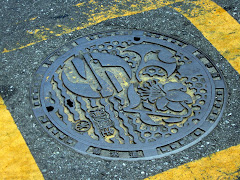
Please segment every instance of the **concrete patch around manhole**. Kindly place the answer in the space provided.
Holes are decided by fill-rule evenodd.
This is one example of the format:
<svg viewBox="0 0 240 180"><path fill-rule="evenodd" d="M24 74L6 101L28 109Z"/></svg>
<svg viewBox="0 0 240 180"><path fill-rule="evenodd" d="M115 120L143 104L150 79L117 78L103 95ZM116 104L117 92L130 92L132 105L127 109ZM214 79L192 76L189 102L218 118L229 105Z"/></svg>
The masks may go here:
<svg viewBox="0 0 240 180"><path fill-rule="evenodd" d="M165 35L137 30L121 30L94 34L74 40L49 55L36 72L34 76L31 91L31 99L34 115L48 133L59 141L81 153L108 159L121 160L138 160L159 158L182 150L198 142L216 126L222 115L226 102L227 92L222 74L208 57L196 48L180 40Z"/></svg>

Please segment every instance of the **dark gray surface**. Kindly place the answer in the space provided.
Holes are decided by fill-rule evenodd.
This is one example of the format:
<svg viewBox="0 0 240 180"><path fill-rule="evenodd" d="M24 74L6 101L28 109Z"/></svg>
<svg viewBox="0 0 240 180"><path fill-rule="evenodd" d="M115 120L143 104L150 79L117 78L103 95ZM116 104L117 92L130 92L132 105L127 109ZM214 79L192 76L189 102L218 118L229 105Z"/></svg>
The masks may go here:
<svg viewBox="0 0 240 180"><path fill-rule="evenodd" d="M235 19L236 19L236 22L237 20L239 24L240 22L240 2L238 1L221 0L212 0L215 2L224 9Z"/></svg>
<svg viewBox="0 0 240 180"><path fill-rule="evenodd" d="M231 66L203 36L188 20L178 13L170 8L165 7L158 9L131 16L108 20L80 31L73 32L69 35L59 37L55 37L26 48L7 53L1 54L0 87L0 94L4 99L6 104L31 151L38 165L46 179L141 179L164 171L177 166L200 158L235 145L240 144L239 135L240 103L239 80L239 75ZM47 135L37 122L30 109L29 92L30 82L35 71L45 57L64 43L76 37L85 35L96 32L119 28L130 28L148 30L176 36L197 47L202 50L205 54L209 55L221 70L225 78L229 91L229 97L226 109L222 118L218 126L205 138L197 144L183 151L173 155L159 159L148 161L129 162L121 161L108 161L79 154L55 141L54 139ZM22 1L12 2L3 1L1 9L1 13L2 19L1 24L1 48L14 48L16 41L22 42L26 42L33 37L25 35L26 30L35 28L42 25L46 26L50 24L57 23L63 24L68 22L68 26L76 26L76 22L71 23L65 18L54 19L49 17L63 15L67 12L71 13L73 9L72 4L64 7L63 2L53 3L50 5L43 1ZM219 1L220 5L228 7L232 4L239 9L240 1ZM39 15L41 19L37 22L25 23L25 20ZM77 14L70 14L74 18L81 18L82 22L87 20ZM235 12L234 8L228 10L231 15ZM233 16L239 20L239 12Z"/></svg>

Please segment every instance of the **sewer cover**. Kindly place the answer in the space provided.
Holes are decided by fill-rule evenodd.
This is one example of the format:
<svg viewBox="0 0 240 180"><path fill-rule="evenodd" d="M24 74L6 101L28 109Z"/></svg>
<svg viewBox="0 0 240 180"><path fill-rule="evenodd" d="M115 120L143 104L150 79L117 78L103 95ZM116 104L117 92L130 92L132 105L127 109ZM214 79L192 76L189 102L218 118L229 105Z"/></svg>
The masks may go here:
<svg viewBox="0 0 240 180"><path fill-rule="evenodd" d="M100 33L77 39L57 50L47 57L38 69L34 76L31 91L31 99L34 113L37 119L48 133L59 141L81 153L108 159L134 160L158 158L177 152L190 146L199 141L215 127L220 119L226 102L226 89L223 77L211 60L196 48L172 37L160 34L134 30L125 30Z"/></svg>

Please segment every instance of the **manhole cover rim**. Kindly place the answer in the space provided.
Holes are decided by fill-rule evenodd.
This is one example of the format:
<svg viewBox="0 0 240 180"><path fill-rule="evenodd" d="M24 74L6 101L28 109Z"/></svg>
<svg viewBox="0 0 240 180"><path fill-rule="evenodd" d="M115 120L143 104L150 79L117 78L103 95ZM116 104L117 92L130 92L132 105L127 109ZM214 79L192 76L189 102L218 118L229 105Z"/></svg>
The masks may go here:
<svg viewBox="0 0 240 180"><path fill-rule="evenodd" d="M136 160L147 160L154 159L169 155L183 150L202 140L202 138L203 138L209 134L216 126L221 118L225 108L226 104L227 96L227 92L226 83L224 80L224 78L221 71L220 71L209 57L209 56L204 53L200 50L196 48L198 52L199 52L204 55L218 71L219 75L220 75L225 86L224 93L224 100L221 111L216 120L207 131L202 134L201 137L182 147L175 150L170 151L172 152L167 152L163 154L154 156L152 157L129 158L119 158L100 156L96 155L87 153L77 149L70 146L64 142L58 139L57 140L67 146L70 147L83 154L86 154L91 156L98 157L105 159L118 160L127 160L131 161ZM52 54L62 49L61 48L65 46L63 45L52 53L43 61L39 67L40 67L52 56ZM38 121L45 130L51 136L55 139L57 138L47 130L46 126L44 126L38 119ZM180 39L178 38L173 37L172 39L175 39L188 45L190 44L186 43ZM33 91L32 90L34 82L32 80L32 84L30 92L30 97L32 97L33 99L31 91L32 93ZM171 36L169 35L165 35L161 33L154 33L163 36L167 36L165 37L171 38ZM135 30L131 30L130 31L135 32L146 32L148 31ZM81 38L76 38L78 39L84 39L85 37L79 37ZM76 39L71 41L70 42L70 43L75 42ZM37 115L35 111L33 111L35 115L36 118L37 116ZM97 34L101 34L106 32L100 32ZM109 33L113 32L117 32L115 30L114 31L110 31ZM91 34L87 36L86 37L91 36ZM128 31L130 30L124 30L124 31ZM62 53L59 57L63 55ZM32 99L30 102L32 103ZM41 68L37 69L39 70Z"/></svg>

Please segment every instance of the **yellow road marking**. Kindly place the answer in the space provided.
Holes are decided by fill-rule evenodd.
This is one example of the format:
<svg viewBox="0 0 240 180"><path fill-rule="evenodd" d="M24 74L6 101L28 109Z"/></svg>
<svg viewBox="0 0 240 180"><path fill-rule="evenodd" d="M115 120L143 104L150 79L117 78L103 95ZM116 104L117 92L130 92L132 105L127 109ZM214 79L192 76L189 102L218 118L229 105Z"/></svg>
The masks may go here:
<svg viewBox="0 0 240 180"><path fill-rule="evenodd" d="M146 180L181 180L206 179L213 180L234 179L238 179L239 176L240 178L240 145L236 145L238 146L233 146L225 150L216 153L208 157L205 157L199 160L188 163L185 164L178 167L145 179Z"/></svg>
<svg viewBox="0 0 240 180"><path fill-rule="evenodd" d="M85 2L81 2L83 3L79 3L73 6L75 6L80 7L84 5Z"/></svg>
<svg viewBox="0 0 240 180"><path fill-rule="evenodd" d="M128 16L155 9L169 5L176 2L181 2L184 0L171 0L167 2L164 2L152 0L140 0L136 2L132 2L128 0L114 0L112 5L106 6L104 7L100 5L101 1L97 2L93 0L89 0L91 1L76 4L75 6L80 7L84 5L84 7L88 7L91 5L92 9L90 11L86 10L86 12L79 12L83 15L87 16L87 21L80 26L74 27L69 27L65 25L58 24L47 28L42 25L40 28L25 32L28 34L33 34L35 39L32 39L32 42L23 45L19 45L18 47L11 49L7 49L5 47L2 53L6 53L27 47L51 38L53 36L60 36L64 34L68 34L73 32L77 30L80 30L99 23L106 20L115 18L119 17ZM76 19L76 24L78 23L79 19Z"/></svg>
<svg viewBox="0 0 240 180"><path fill-rule="evenodd" d="M174 9L183 14L186 18L192 22L192 23L205 37L229 62L240 74L240 24L229 14L222 8L212 1L208 0L202 0L200 1L191 1L192 10L186 9L188 10L182 8L183 6L178 7Z"/></svg>
<svg viewBox="0 0 240 180"><path fill-rule="evenodd" d="M32 20L32 21L36 19L38 17L34 17L29 19Z"/></svg>
<svg viewBox="0 0 240 180"><path fill-rule="evenodd" d="M2 98L0 96L0 175L1 179L28 179L39 180L44 179L35 161L24 140L13 119L10 113L7 109Z"/></svg>
<svg viewBox="0 0 240 180"><path fill-rule="evenodd" d="M209 0L194 1L174 0L165 1L163 2L155 0L140 0L135 2L127 0L115 0L115 4L104 7L94 0L77 4L74 6L79 7L87 6L90 4L94 6L91 11L82 12L87 18L88 20L80 26L70 27L60 24L49 27L41 27L25 33L31 34L35 37L28 44L20 45L12 49L4 49L1 53L6 53L27 47L48 39L54 36L59 36L94 25L106 20L118 17L128 16L155 9L167 6L174 8L192 22L213 45L231 64L240 74L240 24L233 18L222 8L215 3ZM0 135L1 149L0 156L3 160L0 164L0 174L13 174L13 177L24 175L22 172L32 171L28 174L30 178L33 176L38 179L42 178L42 176L24 141L13 120L10 114L3 103L0 103L0 119L6 120L0 122L1 130ZM230 170L219 170L228 173L234 173L232 174L227 174L229 177L234 177L240 174L237 171L239 167L239 163L238 159L240 159L235 150L237 149L239 156L239 146L237 146L221 152L231 152L234 160L229 164L225 165ZM231 159L229 154L227 155L221 154L220 159L216 160L220 165L209 165L206 171L212 174L214 179L217 170L223 168L221 165ZM197 170L197 165L186 166L191 168L191 172L199 172L198 177L203 177L205 171ZM183 3L175 7L173 4L177 2ZM19 154L24 154L27 158L20 158ZM13 168L12 164L16 163L19 168ZM16 129L13 131L9 131L10 126ZM5 125L5 121L10 123L9 127ZM184 9L183 4L191 8ZM207 162L207 158L202 158L203 162ZM199 163L200 168L206 163ZM13 170L18 173L8 173ZM220 177L225 178L223 172ZM35 17L29 20L37 20ZM5 162L10 159L11 163ZM212 158L218 155L217 152ZM191 174L186 173L186 177ZM185 171L181 171L184 175ZM169 177L164 179L170 179Z"/></svg>
<svg viewBox="0 0 240 180"><path fill-rule="evenodd" d="M213 45L231 64L240 74L240 26L238 22L232 17L222 8L215 3L209 0L194 1L174 0L165 1L147 0L140 0L136 2L127 0L114 0L112 4L104 7L99 4L102 2L92 0L90 1L76 4L75 7L80 7L84 6L87 7L90 5L92 6L92 10L85 12L80 12L88 17L88 21L80 26L74 27L70 27L62 25L55 25L47 28L43 26L41 28L26 32L30 34L34 34L34 38L32 42L12 49L8 49L4 48L3 53L14 51L18 49L22 49L37 43L48 39L52 36L59 36L94 25L106 20L111 19L118 17L128 16L147 11L152 10L166 6L172 7L183 15L192 22ZM181 4L177 7L173 7L172 5L177 2ZM188 8L182 8L184 4ZM36 18L32 18L31 20Z"/></svg>

